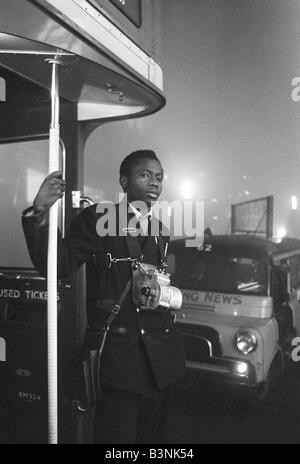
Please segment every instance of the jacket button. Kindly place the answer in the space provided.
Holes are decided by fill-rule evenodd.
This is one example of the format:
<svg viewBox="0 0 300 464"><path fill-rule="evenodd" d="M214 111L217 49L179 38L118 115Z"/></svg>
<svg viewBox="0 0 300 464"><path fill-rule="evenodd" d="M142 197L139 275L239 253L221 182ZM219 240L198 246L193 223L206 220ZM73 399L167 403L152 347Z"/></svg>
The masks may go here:
<svg viewBox="0 0 300 464"><path fill-rule="evenodd" d="M140 335L144 335L145 334L145 330L143 329L141 329L140 333L142 334Z"/></svg>
<svg viewBox="0 0 300 464"><path fill-rule="evenodd" d="M165 331L165 333L169 333L170 329L168 328L166 328Z"/></svg>
<svg viewBox="0 0 300 464"><path fill-rule="evenodd" d="M139 307L138 309L137 307L136 310L139 314L140 310Z"/></svg>

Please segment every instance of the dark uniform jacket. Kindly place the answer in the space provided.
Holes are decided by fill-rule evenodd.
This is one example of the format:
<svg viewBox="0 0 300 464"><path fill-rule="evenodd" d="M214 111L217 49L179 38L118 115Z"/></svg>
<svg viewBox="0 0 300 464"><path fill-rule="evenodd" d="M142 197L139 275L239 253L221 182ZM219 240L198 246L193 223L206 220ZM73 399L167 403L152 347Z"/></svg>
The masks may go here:
<svg viewBox="0 0 300 464"><path fill-rule="evenodd" d="M134 304L130 290L109 332L103 354L101 379L102 383L108 386L141 394L147 397L155 397L157 389L161 389L172 383L185 372L184 352L182 339L174 323L174 318L169 311L138 310ZM105 302L117 302L132 272L130 262L112 263L109 269L107 265L107 254L110 253L112 258L122 258L130 256L125 236L98 236L96 228L100 215L97 211L97 204L84 209L75 219L63 241L59 236L58 251L58 276L68 276L84 263L87 263L87 308L89 325L93 327L102 326L108 315ZM38 271L45 276L47 267L47 248L48 226L40 224L35 216L27 217L23 216L22 223L31 258ZM148 236L144 244L143 253L145 263L158 264L160 260L159 248L153 236ZM165 243L169 238L163 237Z"/></svg>

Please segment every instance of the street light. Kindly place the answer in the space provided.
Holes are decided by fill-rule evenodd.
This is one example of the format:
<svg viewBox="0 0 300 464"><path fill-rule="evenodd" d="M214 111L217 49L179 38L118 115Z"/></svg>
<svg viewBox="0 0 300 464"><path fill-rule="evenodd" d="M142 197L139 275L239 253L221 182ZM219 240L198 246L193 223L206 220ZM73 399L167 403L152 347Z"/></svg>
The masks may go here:
<svg viewBox="0 0 300 464"><path fill-rule="evenodd" d="M291 195L291 204L292 210L297 210L297 196L293 195L292 197Z"/></svg>
<svg viewBox="0 0 300 464"><path fill-rule="evenodd" d="M277 231L277 237L280 242L287 234L287 231L285 227L279 227Z"/></svg>
<svg viewBox="0 0 300 464"><path fill-rule="evenodd" d="M188 200L192 198L193 194L193 186L190 180L186 180L182 182L180 190L181 190L181 195L184 200Z"/></svg>

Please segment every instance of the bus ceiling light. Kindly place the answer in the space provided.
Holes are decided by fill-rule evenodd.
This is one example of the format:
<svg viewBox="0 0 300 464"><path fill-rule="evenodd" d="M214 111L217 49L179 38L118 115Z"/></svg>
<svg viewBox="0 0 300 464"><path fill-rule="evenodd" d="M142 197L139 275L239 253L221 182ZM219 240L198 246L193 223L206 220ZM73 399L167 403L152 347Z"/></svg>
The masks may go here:
<svg viewBox="0 0 300 464"><path fill-rule="evenodd" d="M113 94L118 96L118 99L121 103L124 99L124 92L119 90L114 84L106 83L106 85L108 93Z"/></svg>
<svg viewBox="0 0 300 464"><path fill-rule="evenodd" d="M252 332L248 331L237 332L234 341L236 349L241 352L245 355L247 355L252 352L257 348L257 339L255 335Z"/></svg>

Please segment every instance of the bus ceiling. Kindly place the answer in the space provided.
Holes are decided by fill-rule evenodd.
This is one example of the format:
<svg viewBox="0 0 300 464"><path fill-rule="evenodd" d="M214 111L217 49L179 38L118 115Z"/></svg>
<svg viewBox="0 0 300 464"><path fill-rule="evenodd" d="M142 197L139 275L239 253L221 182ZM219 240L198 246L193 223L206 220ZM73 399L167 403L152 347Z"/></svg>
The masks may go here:
<svg viewBox="0 0 300 464"><path fill-rule="evenodd" d="M9 90L10 82L18 81L19 86L26 88L27 96L27 106L30 99L28 92L32 91L31 100L36 105L46 106L45 90L49 92L51 84L51 71L48 60L55 57L61 62L60 71L60 87L59 92L62 99L62 117L68 120L101 122L109 120L143 116L154 113L163 107L165 103L162 88L162 72L160 66L125 34L116 27L89 2L82 0L71 0L67 2L52 0L2 0L0 22L0 75L2 84L6 86L6 92L1 92L0 115L5 111L7 116L10 109L17 106L16 98L10 98L17 90ZM64 112L63 106L72 107L72 111Z"/></svg>

